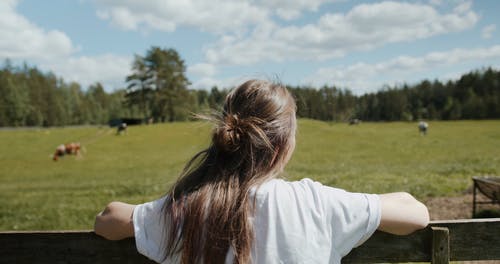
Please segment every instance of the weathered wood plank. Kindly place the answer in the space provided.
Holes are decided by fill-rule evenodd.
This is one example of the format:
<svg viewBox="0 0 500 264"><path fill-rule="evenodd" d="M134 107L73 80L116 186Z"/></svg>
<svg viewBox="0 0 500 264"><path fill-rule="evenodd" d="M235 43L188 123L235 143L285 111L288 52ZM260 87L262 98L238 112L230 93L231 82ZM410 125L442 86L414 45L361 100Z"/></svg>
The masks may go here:
<svg viewBox="0 0 500 264"><path fill-rule="evenodd" d="M450 221L437 221L432 223L433 226L445 227L449 229L450 239L450 260L455 261L480 260L500 260L500 218L493 218L489 219L479 219Z"/></svg>
<svg viewBox="0 0 500 264"><path fill-rule="evenodd" d="M347 256L342 259L342 263L385 263L408 262L431 262L432 232L430 229L424 229L407 236L401 236L393 235L379 231L376 231L372 237L361 246L352 250Z"/></svg>
<svg viewBox="0 0 500 264"><path fill-rule="evenodd" d="M432 222L430 227L407 236L397 236L377 231L370 239L361 246L355 249L343 259L342 263L368 263L423 262L431 262L433 236L431 226L448 228L450 246L449 255L451 261L478 260L491 260L500 259L500 218L495 219L476 219L472 220ZM0 232L0 263L123 263L154 263L137 253L134 239L129 239L118 241L108 241L96 235L90 231L31 231L27 232Z"/></svg>
<svg viewBox="0 0 500 264"><path fill-rule="evenodd" d="M154 263L138 253L137 252L134 239L127 239L120 241L108 241L96 235L90 231L65 231L59 232L55 231L53 232L4 232L0 233L0 263L38 263L42 264L57 263L97 263L101 264L108 263Z"/></svg>
<svg viewBox="0 0 500 264"><path fill-rule="evenodd" d="M431 227L433 237L432 252L432 259L431 264L449 264L449 247L450 249L449 242L449 232L448 228L438 227Z"/></svg>
<svg viewBox="0 0 500 264"><path fill-rule="evenodd" d="M500 218L492 218L490 219L473 219L449 221L437 221L431 222L430 227L407 236L397 236L377 231L372 237L361 246L354 249L343 259L343 263L375 263L414 262L432 262L432 232L431 227L444 227L449 229L450 249L449 253L451 261L484 260L500 260Z"/></svg>

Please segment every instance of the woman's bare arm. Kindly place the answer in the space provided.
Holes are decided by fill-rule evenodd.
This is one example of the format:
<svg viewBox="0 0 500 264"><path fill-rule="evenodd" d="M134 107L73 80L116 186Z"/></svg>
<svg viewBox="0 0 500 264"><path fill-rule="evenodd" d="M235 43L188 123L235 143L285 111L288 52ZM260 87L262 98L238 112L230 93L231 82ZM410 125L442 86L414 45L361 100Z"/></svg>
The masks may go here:
<svg viewBox="0 0 500 264"><path fill-rule="evenodd" d="M396 193L391 193L379 195L381 203L381 221L378 229L382 231L398 235L406 235L418 230L426 227L429 222L429 215L427 207L409 194L404 192L400 192Z"/></svg>
<svg viewBox="0 0 500 264"><path fill-rule="evenodd" d="M110 202L102 212L97 215L95 220L94 229L95 233L107 239L112 240L118 240L134 236L134 230L132 218L133 212L135 205L119 202Z"/></svg>

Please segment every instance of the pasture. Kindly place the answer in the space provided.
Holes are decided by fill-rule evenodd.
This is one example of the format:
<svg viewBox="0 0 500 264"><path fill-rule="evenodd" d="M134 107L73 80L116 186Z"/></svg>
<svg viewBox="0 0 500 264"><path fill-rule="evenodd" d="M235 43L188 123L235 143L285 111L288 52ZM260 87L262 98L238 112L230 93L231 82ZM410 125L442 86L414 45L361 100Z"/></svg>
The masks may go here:
<svg viewBox="0 0 500 264"><path fill-rule="evenodd" d="M161 197L175 180L189 158L208 144L210 125L198 122L188 122L145 126L129 127L126 135L115 135L116 130L106 127L94 127L0 130L0 230L39 230L92 229L94 216L110 201L117 200L133 203L140 203ZM416 123L363 123L354 127L343 123L328 123L310 120L300 120L295 153L283 176L291 180L308 177L329 185L353 191L377 193L396 191L408 191L420 198L459 195L473 184L470 177L481 174L500 174L500 121L478 121L430 122L428 136L419 135ZM58 144L79 140L86 149L81 158L66 156L54 163L50 158Z"/></svg>

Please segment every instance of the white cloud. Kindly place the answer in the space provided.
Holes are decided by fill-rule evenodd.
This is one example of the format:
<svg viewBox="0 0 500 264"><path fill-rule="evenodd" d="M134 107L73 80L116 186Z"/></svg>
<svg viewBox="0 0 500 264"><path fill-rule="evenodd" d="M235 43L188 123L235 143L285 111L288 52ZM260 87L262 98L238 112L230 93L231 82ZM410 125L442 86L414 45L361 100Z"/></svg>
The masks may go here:
<svg viewBox="0 0 500 264"><path fill-rule="evenodd" d="M77 50L73 45L69 37L63 32L56 30L51 30L47 31L30 22L24 17L18 14L15 9L18 1L11 0L0 1L0 35L2 38L0 41L0 58L21 59L19 60L34 59L41 59L60 58L69 55Z"/></svg>
<svg viewBox="0 0 500 264"><path fill-rule="evenodd" d="M463 2L458 4L454 9L455 12L458 13L464 13L468 12L471 8L472 6L472 2L470 1L463 1Z"/></svg>
<svg viewBox="0 0 500 264"><path fill-rule="evenodd" d="M455 49L443 52L432 52L420 57L400 56L390 60L374 64L358 63L345 67L335 67L318 69L315 73L305 79L305 83L311 84L319 87L326 83L335 85L341 87L346 87L357 93L371 92L381 88L385 84L403 83L414 79L415 73L424 72L427 74L441 67L452 66L472 62L476 62L483 67L486 62L497 62L495 66L499 66L500 52L500 45L496 45L488 48L466 49Z"/></svg>
<svg viewBox="0 0 500 264"><path fill-rule="evenodd" d="M43 69L49 69L64 77L65 81L73 81L81 84L83 88L85 88L92 84L99 82L108 90L120 88L124 88L125 82L124 83L125 78L130 72L130 64L132 60L132 56L120 56L109 54L94 56L89 56L69 57L63 61L45 62L40 65Z"/></svg>
<svg viewBox="0 0 500 264"><path fill-rule="evenodd" d="M220 89L236 87L238 85L249 79L245 76L240 76L238 77L218 78L208 77L204 77L197 80L192 84L191 84L190 88L197 89L206 89L204 90L210 89L215 86L219 88Z"/></svg>
<svg viewBox="0 0 500 264"><path fill-rule="evenodd" d="M494 24L490 24L482 29L481 34L482 38L485 39L490 39L492 37L493 33L496 29L496 25Z"/></svg>
<svg viewBox="0 0 500 264"><path fill-rule="evenodd" d="M438 6L442 5L442 0L429 0L429 3L432 5Z"/></svg>
<svg viewBox="0 0 500 264"><path fill-rule="evenodd" d="M102 55L96 56L77 56L78 48L73 45L71 39L63 32L56 30L46 30L36 25L23 16L17 13L16 8L18 1L12 0L0 1L0 34L2 37L0 41L0 59L10 59L14 61L25 61L30 64L34 64L44 71L50 71L61 77L66 81L74 81L80 83L84 89L89 85L100 81L107 89L123 87L124 79L130 70L131 56Z"/></svg>
<svg viewBox="0 0 500 264"><path fill-rule="evenodd" d="M197 76L212 76L216 73L216 69L214 65L207 63L198 63L187 67L187 73L190 74Z"/></svg>
<svg viewBox="0 0 500 264"><path fill-rule="evenodd" d="M205 77L198 79L198 80L191 84L190 88L197 89L203 89L208 90L215 86L220 87L222 87L221 83L223 82L221 80L210 77Z"/></svg>
<svg viewBox="0 0 500 264"><path fill-rule="evenodd" d="M303 25L282 26L273 20L277 16L282 19L289 20L296 19L305 12L318 12L321 6L339 0L260 0L256 1L242 0L222 0L218 1L188 0L182 1L166 0L135 1L131 0L94 0L100 17L125 30L145 30L152 29L170 32L180 27L192 27L216 34L220 39L214 43L205 45L205 61L188 67L188 73L200 78L199 83L209 84L215 82L216 68L227 65L246 65L264 62L279 62L299 60L326 60L344 56L349 53L362 50L371 50L392 43L408 42L454 32L458 32L474 27L480 16L474 12L470 1L459 1L455 6L437 9L435 5L440 5L440 1L431 0L429 4L419 2L413 3L388 1L355 5L352 9L345 13L324 13L316 22Z"/></svg>
<svg viewBox="0 0 500 264"><path fill-rule="evenodd" d="M152 0L146 1L124 0L93 0L98 9L97 14L101 19L108 20L114 25L124 30L146 30L150 28L162 31L171 32L180 26L189 26L216 33L232 32L234 33L256 25L270 21L273 14L284 20L291 20L300 17L304 11L317 12L320 6L326 3L340 2L346 0L259 0L255 1L249 0L220 0L216 1L196 0Z"/></svg>
<svg viewBox="0 0 500 264"><path fill-rule="evenodd" d="M207 31L213 32L238 31L248 26L258 24L268 19L268 10L259 6L253 5L248 1L239 0L241 1L224 0L216 1L194 0L186 0L182 1L174 0L154 0L146 1L124 0L94 0L98 9L97 13L100 18L108 20L114 25L125 30L146 30L150 28L162 31L170 32L175 30L179 26L184 26L193 27Z"/></svg>
<svg viewBox="0 0 500 264"><path fill-rule="evenodd" d="M387 1L373 4L361 4L354 7L346 14L336 13L328 13L322 16L316 23L299 26L280 27L271 22L258 24L250 35L227 37L221 40L206 51L206 57L208 62L216 64L250 64L262 61L280 61L297 59L316 60L323 60L343 56L348 53L359 50L370 50L389 43L406 42L427 38L437 35L462 31L475 25L479 17L471 8L470 4L462 4L451 12L441 14L433 7L429 5Z"/></svg>
<svg viewBox="0 0 500 264"><path fill-rule="evenodd" d="M339 0L261 0L259 4L263 6L272 11L279 17L286 20L291 20L300 17L303 11L309 11L316 12L321 5L330 2L339 2Z"/></svg>

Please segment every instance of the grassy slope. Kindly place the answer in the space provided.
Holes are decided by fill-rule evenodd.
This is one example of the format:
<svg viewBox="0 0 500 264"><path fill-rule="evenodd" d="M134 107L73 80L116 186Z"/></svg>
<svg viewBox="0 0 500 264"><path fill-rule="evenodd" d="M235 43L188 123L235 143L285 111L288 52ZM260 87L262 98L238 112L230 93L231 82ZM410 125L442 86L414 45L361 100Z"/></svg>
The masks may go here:
<svg viewBox="0 0 500 264"><path fill-rule="evenodd" d="M25 229L88 229L92 227L94 215L109 201L116 200L138 203L154 199L162 195L175 179L188 159L209 142L209 126L199 123L175 123L152 126L130 127L128 135L116 136L113 129L92 127L76 128L0 131L0 230ZM348 126L344 124L331 124L309 120L300 120L296 151L286 171L286 177L293 179L308 177L318 180L326 184L361 192L386 192L404 190L421 197L454 195L471 185L470 177L477 174L500 174L500 121L431 122L428 136L419 136L415 123L364 123L358 126ZM80 140L87 147L83 158L65 157L58 162L52 162L49 156L59 143Z"/></svg>

